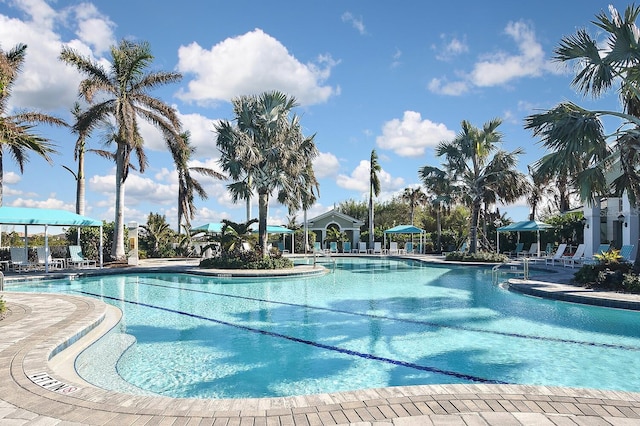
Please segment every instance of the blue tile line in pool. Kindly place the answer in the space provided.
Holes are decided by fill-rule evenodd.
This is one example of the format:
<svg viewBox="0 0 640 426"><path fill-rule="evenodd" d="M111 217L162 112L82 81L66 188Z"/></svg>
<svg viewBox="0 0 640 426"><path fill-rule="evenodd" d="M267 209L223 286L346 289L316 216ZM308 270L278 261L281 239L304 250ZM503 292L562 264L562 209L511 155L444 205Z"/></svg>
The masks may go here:
<svg viewBox="0 0 640 426"><path fill-rule="evenodd" d="M230 298L240 299L294 307L345 314L362 317L422 325L438 328L444 328L483 333L499 335L509 337L563 343L605 348L610 349L616 349L632 351L640 351L639 347L606 343L593 342L550 337L515 333L511 333L485 329L418 320L406 319L381 315L347 311L338 309L286 302L243 296L233 295L216 292L151 283L140 281L137 285L143 285L212 295Z"/></svg>
<svg viewBox="0 0 640 426"><path fill-rule="evenodd" d="M77 291L77 293L131 304L160 310L203 320L256 333L273 337L280 338L348 355L387 363L395 365L449 376L474 382L493 384L509 384L509 382L499 381L441 369L393 359L347 349L282 334L259 329L190 313L144 303L127 300L123 298L106 296L84 291Z"/></svg>

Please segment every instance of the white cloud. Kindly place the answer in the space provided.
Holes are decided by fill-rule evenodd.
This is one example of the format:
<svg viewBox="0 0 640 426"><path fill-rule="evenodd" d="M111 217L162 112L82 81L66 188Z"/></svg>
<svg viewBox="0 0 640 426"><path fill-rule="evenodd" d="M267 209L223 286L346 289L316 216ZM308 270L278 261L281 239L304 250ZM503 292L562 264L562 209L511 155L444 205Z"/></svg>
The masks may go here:
<svg viewBox="0 0 640 426"><path fill-rule="evenodd" d="M76 100L78 85L82 77L75 70L58 59L63 43L60 34L54 31L58 23L72 28L77 27L78 39L69 41L68 45L84 54L92 52L89 46L94 46L97 51L103 51L113 42L112 23L100 14L94 6L84 3L61 12L56 12L46 2L39 0L12 2L10 5L21 9L28 17L23 20L0 15L0 38L4 51L9 50L21 42L27 45L25 63L17 80L10 100L12 109L20 109L24 108L50 111L62 108L68 111Z"/></svg>
<svg viewBox="0 0 640 426"><path fill-rule="evenodd" d="M367 160L361 160L359 164L352 172L349 176L342 174L338 175L336 182L338 186L346 189L356 191L368 196L369 188L370 162ZM404 187L404 178L393 178L389 173L382 169L378 174L381 192L392 192Z"/></svg>
<svg viewBox="0 0 640 426"><path fill-rule="evenodd" d="M443 61L451 61L456 57L464 53L467 53L469 49L467 44L466 37L459 39L456 37L448 38L448 36L444 34L440 34L440 38L442 42L440 46L432 46L433 50L437 50L436 59Z"/></svg>
<svg viewBox="0 0 640 426"><path fill-rule="evenodd" d="M489 87L503 85L520 78L541 76L544 72L558 73L558 69L545 59L545 55L542 46L537 40L533 28L523 21L508 22L504 33L516 42L518 49L517 54L501 51L483 55L481 59L475 63L472 71L455 81L450 81L446 78L433 78L427 87L430 91L435 93L453 96L458 96L468 92L472 87Z"/></svg>
<svg viewBox="0 0 640 426"><path fill-rule="evenodd" d="M136 173L130 173L125 183L125 205L129 206L142 204L146 202L161 204L168 204L177 203L178 188L177 183L167 184L162 184L149 178L143 177ZM89 190L107 195L112 195L115 191L115 175L110 174L108 175L95 175L89 179Z"/></svg>
<svg viewBox="0 0 640 426"><path fill-rule="evenodd" d="M91 3L81 3L70 10L77 19L77 23L76 34L80 40L88 45L93 47L96 53L101 54L109 51L109 48L117 43L114 36L115 23L111 21L108 17L104 15Z"/></svg>
<svg viewBox="0 0 640 426"><path fill-rule="evenodd" d="M405 157L415 157L422 156L428 147L435 147L440 141L454 138L456 133L448 129L443 123L435 123L427 119L423 120L419 112L409 111L405 111L402 119L394 119L385 123L382 129L382 135L376 138L376 143L380 148L392 150L398 155Z"/></svg>
<svg viewBox="0 0 640 426"><path fill-rule="evenodd" d="M484 60L476 63L470 77L472 82L480 87L500 85L516 78L538 76L547 68L542 47L537 41L533 29L525 22L510 22L504 31L518 44L519 55L510 55L501 51L489 56Z"/></svg>
<svg viewBox="0 0 640 426"><path fill-rule="evenodd" d="M433 78L430 82L428 86L429 90L434 93L452 96L458 96L468 92L470 88L468 83L465 81L460 81L448 82L445 77L444 79Z"/></svg>
<svg viewBox="0 0 640 426"><path fill-rule="evenodd" d="M8 171L10 172L4 172L3 175L3 184L15 184L21 181L21 176L18 174L14 172Z"/></svg>
<svg viewBox="0 0 640 426"><path fill-rule="evenodd" d="M338 172L340 165L338 158L334 154L330 153L324 153L320 152L318 156L313 163L314 172L317 178L322 178L335 175Z"/></svg>
<svg viewBox="0 0 640 426"><path fill-rule="evenodd" d="M51 198L40 201L31 199L18 198L9 204L14 207L46 208L51 209L57 209L70 211L75 212L75 204L71 203L66 203L60 200L55 197Z"/></svg>
<svg viewBox="0 0 640 426"><path fill-rule="evenodd" d="M178 51L179 61L177 67L179 71L187 75L193 74L195 78L188 82L188 89L179 91L178 97L186 101L193 101L203 104L208 104L218 101L227 101L240 95L255 94L272 90L279 90L294 95L301 104L306 105L324 102L330 97L338 93L338 89L323 84L336 62L327 55L319 56L316 63L302 64L277 40L259 29L239 36L225 39L208 50L194 42L187 46L181 46Z"/></svg>
<svg viewBox="0 0 640 426"><path fill-rule="evenodd" d="M365 26L363 22L362 17L358 18L354 17L352 13L350 12L346 12L341 16L341 20L346 23L349 23L362 35L368 34L367 33Z"/></svg>

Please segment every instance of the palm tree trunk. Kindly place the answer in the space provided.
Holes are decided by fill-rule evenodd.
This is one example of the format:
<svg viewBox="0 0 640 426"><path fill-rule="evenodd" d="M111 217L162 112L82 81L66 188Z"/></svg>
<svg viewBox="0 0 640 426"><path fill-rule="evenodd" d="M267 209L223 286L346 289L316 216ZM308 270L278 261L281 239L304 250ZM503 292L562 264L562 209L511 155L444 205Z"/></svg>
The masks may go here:
<svg viewBox="0 0 640 426"><path fill-rule="evenodd" d="M116 207L114 223L114 233L112 251L112 258L115 260L124 260L126 255L124 245L124 221L123 217L124 205L124 192L125 188L124 181L124 144L118 144L116 155L116 196L115 207Z"/></svg>
<svg viewBox="0 0 640 426"><path fill-rule="evenodd" d="M369 206L369 248L373 248L374 244L374 209L373 198L372 193L370 193Z"/></svg>
<svg viewBox="0 0 640 426"><path fill-rule="evenodd" d="M0 148L0 206L4 205L3 204L3 191L4 182L3 161L3 151L1 147Z"/></svg>
<svg viewBox="0 0 640 426"><path fill-rule="evenodd" d="M439 202L437 206L436 219L437 243L436 251L440 252L442 251L441 246L441 236L442 232L441 217L441 206Z"/></svg>
<svg viewBox="0 0 640 426"><path fill-rule="evenodd" d="M477 199L479 200L474 200L472 207L472 212L470 232L470 246L469 253L476 253L477 249L477 232L478 228L479 218L481 207L481 200Z"/></svg>
<svg viewBox="0 0 640 426"><path fill-rule="evenodd" d="M84 161L84 150L81 150L78 155L78 162L77 181L76 204L76 213L80 215L85 215L85 184Z"/></svg>
<svg viewBox="0 0 640 426"><path fill-rule="evenodd" d="M264 256L268 255L267 254L267 238L268 240L267 231L268 203L269 199L269 193L265 191L266 192L259 192L258 195L259 221L259 228L258 232L259 236L259 245L261 249Z"/></svg>

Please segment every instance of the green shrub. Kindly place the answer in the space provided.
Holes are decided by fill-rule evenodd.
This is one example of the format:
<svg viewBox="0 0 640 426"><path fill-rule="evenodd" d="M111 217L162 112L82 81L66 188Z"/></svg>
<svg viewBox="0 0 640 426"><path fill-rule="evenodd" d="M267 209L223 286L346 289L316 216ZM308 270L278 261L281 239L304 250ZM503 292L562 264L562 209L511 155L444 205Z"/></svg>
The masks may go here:
<svg viewBox="0 0 640 426"><path fill-rule="evenodd" d="M277 251L272 251L269 256L264 257L256 250L245 252L226 252L217 257L205 259L200 262L200 268L228 269L274 269L293 268L293 262L289 259L284 257Z"/></svg>
<svg viewBox="0 0 640 426"><path fill-rule="evenodd" d="M4 301L2 296L0 294L0 318L2 315L6 310L6 306L5 301Z"/></svg>
<svg viewBox="0 0 640 426"><path fill-rule="evenodd" d="M640 293L640 275L632 273L628 273L623 275L622 286L622 290L626 292L633 293Z"/></svg>
<svg viewBox="0 0 640 426"><path fill-rule="evenodd" d="M628 275L632 276L631 272L633 268L632 264L628 263L615 263L603 263L583 265L574 275L574 282L583 286L600 289L619 291L630 291L625 286L624 282L627 280L632 288L632 278L624 278Z"/></svg>
<svg viewBox="0 0 640 426"><path fill-rule="evenodd" d="M502 254L489 252L481 252L471 253L454 251L446 254L445 260L450 261L472 262L495 263L505 262L509 259L507 256Z"/></svg>

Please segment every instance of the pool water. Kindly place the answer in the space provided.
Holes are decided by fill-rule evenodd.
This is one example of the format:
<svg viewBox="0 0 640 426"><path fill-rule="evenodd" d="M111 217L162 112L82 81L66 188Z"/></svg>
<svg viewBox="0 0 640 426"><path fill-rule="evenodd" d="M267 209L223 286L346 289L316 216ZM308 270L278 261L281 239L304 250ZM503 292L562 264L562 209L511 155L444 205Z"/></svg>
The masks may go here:
<svg viewBox="0 0 640 426"><path fill-rule="evenodd" d="M537 299L508 291L493 283L489 268L435 266L409 260L350 258L337 258L335 272L320 277L263 279L237 279L175 274L118 275L69 280L45 281L7 287L9 291L49 291L97 297L120 308L125 315L119 326L77 358L76 368L85 379L99 386L127 392L159 394L174 397L223 398L287 396L402 385L458 383L502 383L567 386L640 391L640 313Z"/></svg>

